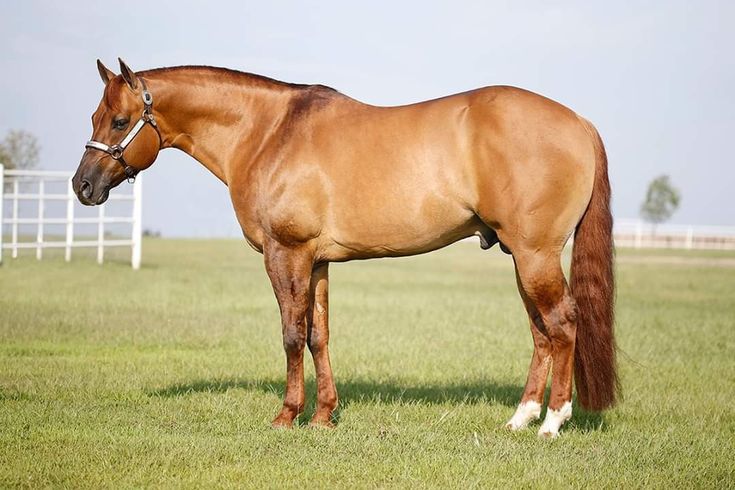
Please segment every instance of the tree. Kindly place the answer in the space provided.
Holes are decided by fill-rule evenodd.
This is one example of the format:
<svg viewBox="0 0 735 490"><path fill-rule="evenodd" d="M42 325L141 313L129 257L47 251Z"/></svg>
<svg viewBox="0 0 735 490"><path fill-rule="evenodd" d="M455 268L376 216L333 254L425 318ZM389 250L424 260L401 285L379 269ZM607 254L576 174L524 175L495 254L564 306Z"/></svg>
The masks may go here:
<svg viewBox="0 0 735 490"><path fill-rule="evenodd" d="M31 133L24 130L10 130L2 141L0 141L0 164L4 165L6 169L30 169L38 166L40 147L35 136Z"/></svg>
<svg viewBox="0 0 735 490"><path fill-rule="evenodd" d="M654 179L649 185L645 199L641 206L640 213L643 219L655 225L668 220L678 207L681 200L680 193L671 183L668 175L662 175Z"/></svg>

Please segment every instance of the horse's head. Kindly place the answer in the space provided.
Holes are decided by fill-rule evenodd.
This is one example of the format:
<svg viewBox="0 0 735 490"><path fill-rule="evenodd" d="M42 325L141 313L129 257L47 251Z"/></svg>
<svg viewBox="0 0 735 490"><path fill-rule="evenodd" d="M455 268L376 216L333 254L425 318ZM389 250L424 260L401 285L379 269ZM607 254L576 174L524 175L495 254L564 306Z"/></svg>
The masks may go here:
<svg viewBox="0 0 735 490"><path fill-rule="evenodd" d="M110 190L126 180L132 181L138 172L147 168L154 162L161 148L161 140L153 114L153 100L143 79L137 75L120 59L121 75L116 75L97 59L97 66L105 88L101 102L92 117L93 131L92 138L87 144L79 166L72 180L73 189L82 203L86 205L102 204L107 200Z"/></svg>

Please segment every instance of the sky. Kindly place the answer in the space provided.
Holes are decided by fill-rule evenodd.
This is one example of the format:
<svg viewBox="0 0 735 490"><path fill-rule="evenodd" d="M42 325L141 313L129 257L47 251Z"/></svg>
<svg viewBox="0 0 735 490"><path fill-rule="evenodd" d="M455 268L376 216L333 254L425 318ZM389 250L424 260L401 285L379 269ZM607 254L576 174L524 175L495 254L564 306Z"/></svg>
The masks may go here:
<svg viewBox="0 0 735 490"><path fill-rule="evenodd" d="M215 65L261 74L289 82L326 84L362 101L379 105L406 104L494 84L516 85L556 99L592 121L598 127L608 150L615 219L637 218L648 182L665 173L681 191L683 201L671 221L679 224L735 225L735 157L731 147L735 132L735 63L731 52L735 46L735 1L547 2L482 1L410 2L386 1L359 2L331 1L307 2L193 1L58 2L1 0L0 5L0 138L11 128L34 132L41 144L41 168L75 171L91 130L90 116L99 102L103 88L94 63L98 57L116 72L118 55L135 70L189 64ZM163 151L152 168L144 173L143 226L167 236L240 236L225 186L185 153L172 149Z"/></svg>

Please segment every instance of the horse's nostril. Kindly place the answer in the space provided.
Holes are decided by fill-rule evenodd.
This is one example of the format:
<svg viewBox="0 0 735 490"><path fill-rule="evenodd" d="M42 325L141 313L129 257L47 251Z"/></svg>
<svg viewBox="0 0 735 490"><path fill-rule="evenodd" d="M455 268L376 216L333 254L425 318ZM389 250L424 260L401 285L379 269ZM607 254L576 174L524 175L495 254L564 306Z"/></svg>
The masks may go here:
<svg viewBox="0 0 735 490"><path fill-rule="evenodd" d="M87 180L86 179L81 181L80 192L82 196L86 199L88 199L91 197L93 188L92 187L91 183Z"/></svg>

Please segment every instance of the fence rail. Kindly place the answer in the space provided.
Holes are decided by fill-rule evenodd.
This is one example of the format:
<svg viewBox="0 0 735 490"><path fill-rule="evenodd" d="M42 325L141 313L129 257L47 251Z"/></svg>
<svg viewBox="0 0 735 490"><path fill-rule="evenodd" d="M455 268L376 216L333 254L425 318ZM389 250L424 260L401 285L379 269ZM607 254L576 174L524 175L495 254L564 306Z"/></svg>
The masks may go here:
<svg viewBox="0 0 735 490"><path fill-rule="evenodd" d="M65 261L71 261L73 248L97 248L97 262L103 264L105 247L131 247L131 264L134 269L140 268L142 248L142 179L138 175L131 194L118 194L109 196L109 201L132 201L132 213L127 216L106 216L106 205L97 206L97 217L77 217L75 210L77 199L71 184L72 172L33 170L7 170L0 163L0 264L4 261L3 250L10 250L11 258L16 258L20 249L36 249L36 259L41 260L43 256L43 250L49 248L65 248ZM131 224L130 239L108 238L105 234L105 224ZM75 239L75 224L86 225L97 225L97 240ZM66 203L65 218L47 217L47 203L61 201ZM49 240L44 225L65 225L64 240ZM19 241L19 225L36 225L35 241ZM34 216L20 216L22 202L37 202L37 211ZM59 186L66 182L66 192L46 193L47 183L53 183ZM10 228L10 241L6 243L4 233L7 224ZM20 192L21 185L35 187L31 192ZM10 204L10 217L6 217L4 206Z"/></svg>
<svg viewBox="0 0 735 490"><path fill-rule="evenodd" d="M613 231L614 235L615 245L619 247L642 248L706 249L713 250L735 250L735 227L716 226L672 225L667 224L655 225L633 220L616 220Z"/></svg>

